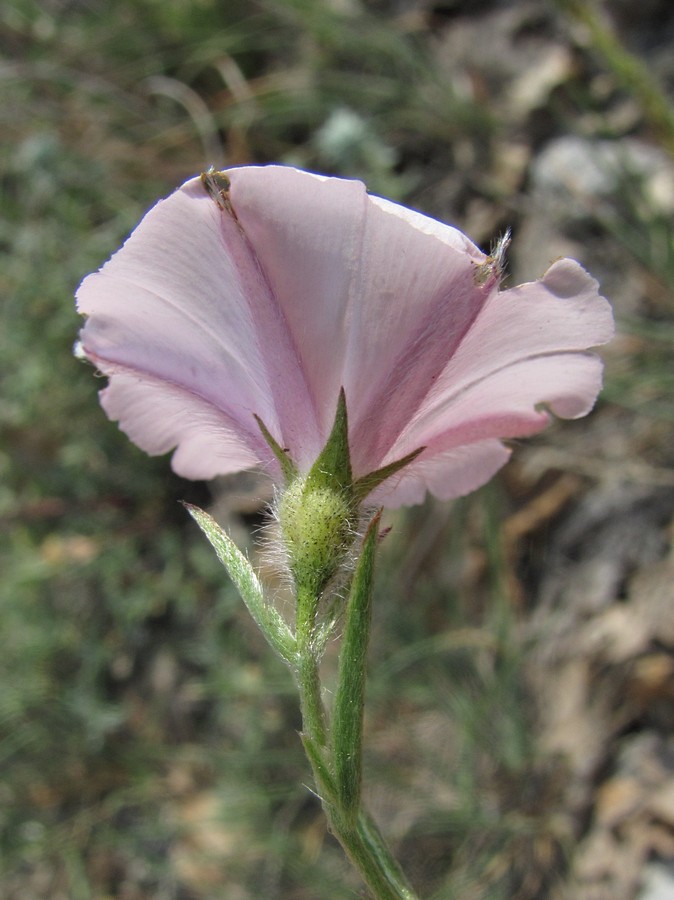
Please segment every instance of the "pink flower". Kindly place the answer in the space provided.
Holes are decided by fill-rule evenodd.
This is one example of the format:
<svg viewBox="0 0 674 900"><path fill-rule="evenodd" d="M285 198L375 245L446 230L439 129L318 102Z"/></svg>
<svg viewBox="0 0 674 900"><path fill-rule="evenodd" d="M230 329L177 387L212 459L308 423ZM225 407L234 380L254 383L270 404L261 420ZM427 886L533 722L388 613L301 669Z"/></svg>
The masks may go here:
<svg viewBox="0 0 674 900"><path fill-rule="evenodd" d="M543 405L560 417L575 418L588 414L601 387L601 361L587 350L612 338L613 324L609 304L597 294L597 283L572 259L559 260L537 281L499 292L499 266L458 230L368 193L360 182L321 177L284 166L235 168L211 179L211 192L195 177L151 209L120 251L79 286L78 310L88 317L81 333L81 352L110 378L100 400L107 414L146 452L159 455L173 449L172 468L186 478L204 479L261 465L276 480L281 471L255 420L256 414L302 471L307 471L322 449L332 426L340 388L345 388L354 478L359 478L424 446L423 452L374 491L373 501L389 506L421 502L427 490L443 499L463 495L483 484L506 462L510 452L501 440L538 433L549 420Z"/></svg>

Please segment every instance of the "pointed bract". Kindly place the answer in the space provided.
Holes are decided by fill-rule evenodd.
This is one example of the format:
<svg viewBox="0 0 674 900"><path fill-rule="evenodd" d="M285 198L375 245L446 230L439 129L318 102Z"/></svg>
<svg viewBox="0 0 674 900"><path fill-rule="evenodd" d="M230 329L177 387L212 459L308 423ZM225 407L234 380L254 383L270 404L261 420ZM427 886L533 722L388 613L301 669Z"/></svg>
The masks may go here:
<svg viewBox="0 0 674 900"><path fill-rule="evenodd" d="M309 472L306 482L307 489L320 488L326 488L343 492L348 499L352 497L353 482L348 439L348 423L345 392L340 389L336 413L332 429L325 445Z"/></svg>
<svg viewBox="0 0 674 900"><path fill-rule="evenodd" d="M384 482L394 475L401 471L413 461L425 448L421 447L400 459L362 477L354 485L354 494L357 501L362 501Z"/></svg>
<svg viewBox="0 0 674 900"><path fill-rule="evenodd" d="M255 419L261 432L263 437L272 451L280 466L283 473L286 484L288 484L300 473L289 455L288 451L281 447L271 434L260 417L254 414Z"/></svg>

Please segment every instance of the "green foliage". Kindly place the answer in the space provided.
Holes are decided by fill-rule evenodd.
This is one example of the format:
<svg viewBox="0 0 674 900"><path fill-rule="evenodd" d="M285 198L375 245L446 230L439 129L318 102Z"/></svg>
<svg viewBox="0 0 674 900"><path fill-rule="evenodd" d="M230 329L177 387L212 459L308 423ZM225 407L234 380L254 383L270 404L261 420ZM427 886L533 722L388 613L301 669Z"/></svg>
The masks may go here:
<svg viewBox="0 0 674 900"><path fill-rule="evenodd" d="M439 571L425 566L412 577L409 597L395 583L396 573L414 568L415 546L406 546L429 511L411 510L389 540L382 557L376 597L370 692L371 703L383 718L397 714L402 743L410 742L409 754L392 764L385 759L378 762L381 780L392 785L401 779L407 792L411 778L419 786L414 800L420 810L414 829L420 856L416 861L434 898L510 898L518 896L524 878L540 878L535 852L538 844L548 847L551 861L561 854L560 842L547 818L556 801L546 762L536 749L531 715L532 707L523 674L524 649L515 638L516 617L506 584L499 522L505 513L504 498L494 484L481 491L479 506L473 498L458 503L441 534L450 566L457 567L473 553L476 544L486 550L481 591L465 599L445 586L438 605ZM388 646L382 650L377 637L377 613L387 617ZM435 722L433 737L423 739L411 722ZM430 635L423 619L433 615L434 625ZM365 781L378 778L373 762ZM399 569L386 564L390 558L399 559ZM414 877L415 855L407 868ZM544 790L551 793L537 808Z"/></svg>
<svg viewBox="0 0 674 900"><path fill-rule="evenodd" d="M647 278L651 287L644 312L621 318L621 329L634 339L633 352L622 356L610 370L605 393L606 398L619 405L664 422L674 422L674 373L671 362L674 351L674 223L670 212L654 201L652 186L626 166L620 177L620 188L614 201L596 215L602 226L637 264Z"/></svg>

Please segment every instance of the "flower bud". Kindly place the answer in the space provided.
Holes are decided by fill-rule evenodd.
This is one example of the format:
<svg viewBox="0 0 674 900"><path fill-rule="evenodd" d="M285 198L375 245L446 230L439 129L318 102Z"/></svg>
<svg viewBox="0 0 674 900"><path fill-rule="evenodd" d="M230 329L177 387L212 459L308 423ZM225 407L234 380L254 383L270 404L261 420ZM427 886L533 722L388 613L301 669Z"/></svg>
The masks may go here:
<svg viewBox="0 0 674 900"><path fill-rule="evenodd" d="M277 514L290 569L298 588L316 597L321 593L343 563L353 541L357 522L357 514L349 492L335 484L319 483L310 477L299 477L291 483L281 497L278 505Z"/></svg>

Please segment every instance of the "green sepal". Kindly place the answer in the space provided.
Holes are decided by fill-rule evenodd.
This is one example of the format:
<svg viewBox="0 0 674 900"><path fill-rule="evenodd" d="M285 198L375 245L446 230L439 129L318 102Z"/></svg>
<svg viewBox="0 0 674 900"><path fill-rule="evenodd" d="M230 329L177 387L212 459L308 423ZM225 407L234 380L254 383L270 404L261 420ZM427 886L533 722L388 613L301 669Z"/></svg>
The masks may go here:
<svg viewBox="0 0 674 900"><path fill-rule="evenodd" d="M344 632L339 661L337 686L334 705L332 741L336 787L339 811L347 823L353 824L358 816L360 804L362 757L362 740L367 650L370 630L374 567L381 511L370 522L353 578L345 616Z"/></svg>
<svg viewBox="0 0 674 900"><path fill-rule="evenodd" d="M326 443L307 475L295 477L280 496L277 509L277 515L288 557L288 564L296 584L298 621L311 621L313 629L317 604L321 594L342 565L353 542L353 536L358 520L358 511L353 499L353 485L348 440L348 425L345 394L343 388L340 392L333 426ZM305 609L301 605L308 598Z"/></svg>
<svg viewBox="0 0 674 900"><path fill-rule="evenodd" d="M307 477L306 488L309 491L315 488L328 488L332 490L339 490L351 497L353 481L348 440L348 423L345 392L341 387L339 395L335 418L331 432L323 449L314 463Z"/></svg>
<svg viewBox="0 0 674 900"><path fill-rule="evenodd" d="M426 447L420 447L404 457L364 476L355 482L353 487L355 500L358 504L370 493L383 482L390 477L398 472L414 460Z"/></svg>
<svg viewBox="0 0 674 900"><path fill-rule="evenodd" d="M294 670L298 665L296 640L290 629L277 610L266 602L262 587L249 561L214 519L204 511L192 504L184 503L185 507L209 541L239 592L251 615L272 647Z"/></svg>
<svg viewBox="0 0 674 900"><path fill-rule="evenodd" d="M289 484L299 473L297 468L285 449L281 447L271 434L260 417L254 414L254 417L266 442L274 454L281 467L286 484Z"/></svg>

